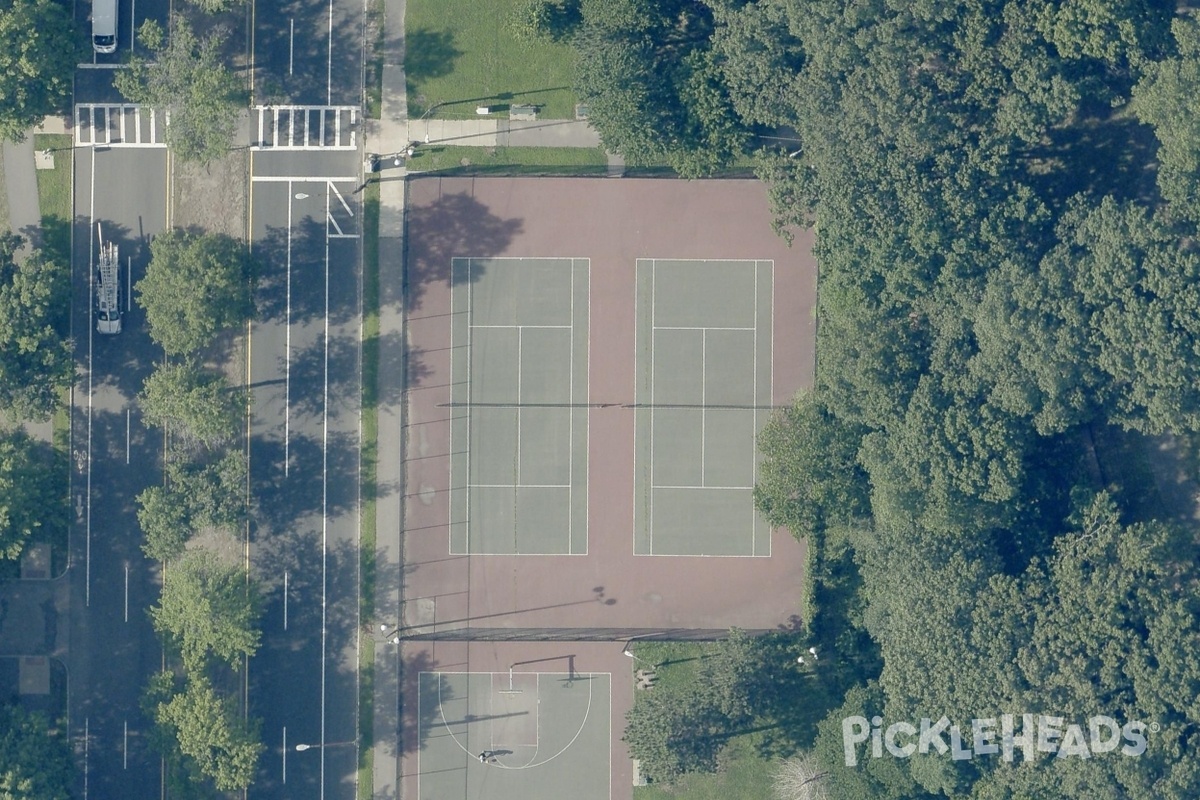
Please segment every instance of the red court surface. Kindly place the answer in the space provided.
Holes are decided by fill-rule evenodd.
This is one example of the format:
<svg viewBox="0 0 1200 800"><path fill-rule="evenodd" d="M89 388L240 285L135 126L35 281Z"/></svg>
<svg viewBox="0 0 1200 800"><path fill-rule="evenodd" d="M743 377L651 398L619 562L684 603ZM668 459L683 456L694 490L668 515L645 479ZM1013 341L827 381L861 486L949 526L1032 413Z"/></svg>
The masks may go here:
<svg viewBox="0 0 1200 800"><path fill-rule="evenodd" d="M632 694L630 661L621 655L621 642L629 636L665 632L717 635L731 627L760 630L795 626L803 574L803 547L785 530L772 531L770 557L638 556L633 549L635 417L628 405L635 401L635 274L637 259L773 260L771 405L787 405L797 390L810 386L814 368L816 269L810 233L799 231L791 248L771 230L765 187L753 180L696 181L636 179L426 178L409 181L406 303L408 376L402 627L405 635L453 638L518 637L562 642L406 642L405 647L404 773L411 776L417 767L408 760L417 744L409 702L417 671L443 670L495 671L523 659L569 651L588 661L575 666L580 671L613 672L613 797L628 797L629 764L620 737ZM466 257L585 258L590 260L588 380L587 555L452 555L449 540L451 332L451 260ZM573 642L569 639L612 639L617 643Z"/></svg>

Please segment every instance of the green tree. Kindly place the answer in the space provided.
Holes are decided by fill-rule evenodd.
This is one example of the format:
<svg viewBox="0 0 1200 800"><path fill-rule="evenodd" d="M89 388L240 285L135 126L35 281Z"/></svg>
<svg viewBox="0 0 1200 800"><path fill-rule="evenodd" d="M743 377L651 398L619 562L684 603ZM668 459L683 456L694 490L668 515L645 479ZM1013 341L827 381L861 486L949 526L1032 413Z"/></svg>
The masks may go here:
<svg viewBox="0 0 1200 800"><path fill-rule="evenodd" d="M7 800L67 800L72 796L71 789L74 779L70 749L61 731L52 730L43 715L29 713L17 705L0 705L0 798Z"/></svg>
<svg viewBox="0 0 1200 800"><path fill-rule="evenodd" d="M589 108L589 118L609 150L623 154L631 163L656 165L665 161L686 177L699 177L728 164L748 147L749 131L738 121L715 58L707 51L714 23L710 6L694 0L582 0L582 23L572 40L577 54L576 91Z"/></svg>
<svg viewBox="0 0 1200 800"><path fill-rule="evenodd" d="M211 779L219 791L228 792L247 788L253 780L264 747L255 724L244 721L233 698L219 695L203 675L193 673L189 677L185 690L157 706L156 718L159 725L173 732L181 753L195 763L200 773Z"/></svg>
<svg viewBox="0 0 1200 800"><path fill-rule="evenodd" d="M583 20L579 0L527 0L515 9L510 20L510 27L517 36L525 39L543 38L558 42L569 40Z"/></svg>
<svg viewBox="0 0 1200 800"><path fill-rule="evenodd" d="M172 560L183 554L187 542L196 532L211 528L231 531L247 519L245 456L239 451L230 451L212 464L200 464L188 461L172 461L167 466L167 485L148 488L138 496L138 518L146 539L142 549L149 557L163 561Z"/></svg>
<svg viewBox="0 0 1200 800"><path fill-rule="evenodd" d="M243 399L240 394L229 388L222 377L206 371L189 361L162 365L147 378L138 400L149 424L162 428L188 445L196 444L212 447L225 443L237 434L244 411Z"/></svg>
<svg viewBox="0 0 1200 800"><path fill-rule="evenodd" d="M1157 155L1159 160L1158 185L1164 197L1170 201L1174 210L1195 223L1200 222L1200 121L1200 113L1188 99L1200 92L1200 24L1190 15L1175 20L1170 26L1177 52L1173 57L1148 63L1140 80L1134 88L1132 108L1142 122L1153 127L1160 144Z"/></svg>
<svg viewBox="0 0 1200 800"><path fill-rule="evenodd" d="M73 375L70 345L56 329L54 324L67 300L66 270L47 262L42 252L36 250L23 259L17 259L17 253L24 243L23 237L3 232L0 236L0 408L18 418L44 420L56 409L63 393L70 385Z"/></svg>
<svg viewBox="0 0 1200 800"><path fill-rule="evenodd" d="M172 564L165 577L159 603L150 610L157 631L168 636L178 646L190 674L195 675L202 671L210 655L235 666L243 657L251 657L258 648L261 632L257 626L260 613L257 591L240 567L223 563L209 551L193 550Z"/></svg>
<svg viewBox="0 0 1200 800"><path fill-rule="evenodd" d="M127 67L114 76L114 86L131 102L147 105L170 116L166 131L166 142L176 156L183 160L206 164L225 155L232 143L237 115L245 100L245 88L239 78L224 65L222 47L228 33L219 26L201 38L183 16L176 14L170 18L169 33L165 34L157 22L148 18L139 29L139 41L153 54L151 59L135 54ZM201 0L205 3L224 4L224 0Z"/></svg>
<svg viewBox="0 0 1200 800"><path fill-rule="evenodd" d="M7 0L0 4L0 40L6 43L0 50L0 138L16 142L24 141L27 130L40 123L43 117L63 111L71 96L75 66L82 52L81 38L66 6L52 0Z"/></svg>
<svg viewBox="0 0 1200 800"><path fill-rule="evenodd" d="M763 456L755 491L755 504L773 526L786 527L797 537L806 536L828 524L866 517L870 514L868 476L857 461L864 431L860 426L843 423L831 414L817 392L802 392L792 405L775 413L759 435L758 447Z"/></svg>
<svg viewBox="0 0 1200 800"><path fill-rule="evenodd" d="M176 493L163 486L151 486L137 496L138 507L137 516L144 535L143 552L150 558L166 562L177 558L185 552L186 544L192 533L189 523L187 512Z"/></svg>
<svg viewBox="0 0 1200 800"><path fill-rule="evenodd" d="M65 469L50 449L33 442L22 432L0 433L0 558L14 560L19 558L27 542L35 532L66 529L66 498L57 492L66 490L62 473Z"/></svg>
<svg viewBox="0 0 1200 800"><path fill-rule="evenodd" d="M172 230L158 235L151 243L151 261L145 277L135 285L141 305L145 309L151 336L170 355L193 354L209 346L219 333L243 324L253 316L255 273L246 245L225 235L213 234L196 234L180 230Z"/></svg>

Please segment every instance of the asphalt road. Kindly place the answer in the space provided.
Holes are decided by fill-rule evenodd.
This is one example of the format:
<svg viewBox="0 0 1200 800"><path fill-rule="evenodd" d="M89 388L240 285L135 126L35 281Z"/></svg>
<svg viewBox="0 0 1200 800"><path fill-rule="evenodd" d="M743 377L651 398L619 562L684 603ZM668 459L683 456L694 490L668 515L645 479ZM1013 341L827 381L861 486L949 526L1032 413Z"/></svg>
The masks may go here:
<svg viewBox="0 0 1200 800"><path fill-rule="evenodd" d="M85 82L85 88L76 87L77 102L98 102L99 98L87 90L88 74L93 68L102 75L110 71L111 67L119 63L132 50L137 53L136 30L146 19L155 19L165 28L170 7L170 0L118 0L118 20L117 51L111 54L99 54L92 51L90 46L92 0L76 0L74 7L74 14L79 27L88 37L87 58L82 65L84 73L76 78Z"/></svg>
<svg viewBox="0 0 1200 800"><path fill-rule="evenodd" d="M84 770L77 796L101 798L154 798L159 796L159 758L149 750L145 737L148 726L138 707L144 677L161 668L162 651L146 611L157 594L157 567L142 554L133 498L145 487L160 481L161 437L143 427L133 401L158 352L146 333L144 318L136 308L125 316L123 333L108 337L95 332L91 301L91 270L97 253L97 221L105 239L118 242L124 282L137 282L149 261L148 239L164 227L166 158L163 149L119 149L94 151L84 148L75 150L75 207L72 321L77 361L83 368L76 386L72 426L72 446L75 462L71 488L77 517L71 540L71 621L69 657L71 738L81 746Z"/></svg>
<svg viewBox="0 0 1200 800"><path fill-rule="evenodd" d="M254 12L254 61L256 66L255 103L323 105L360 105L362 98L362 4L340 0L258 0Z"/></svg>
<svg viewBox="0 0 1200 800"><path fill-rule="evenodd" d="M250 563L265 592L264 645L250 665L249 714L263 719L263 737L268 748L250 797L354 798L356 761L358 594L359 581L360 323L360 208L356 194L357 152L333 153L256 153L252 163L251 230L254 252L262 266L257 319L252 330L250 372L253 395L251 426L251 492L257 502Z"/></svg>

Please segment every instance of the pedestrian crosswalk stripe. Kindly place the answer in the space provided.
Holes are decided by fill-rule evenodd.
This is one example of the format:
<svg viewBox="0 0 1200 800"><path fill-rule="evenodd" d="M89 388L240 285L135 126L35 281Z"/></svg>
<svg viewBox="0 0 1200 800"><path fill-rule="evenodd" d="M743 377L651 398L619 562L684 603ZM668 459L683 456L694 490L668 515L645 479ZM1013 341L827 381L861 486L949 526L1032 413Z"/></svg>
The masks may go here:
<svg viewBox="0 0 1200 800"><path fill-rule="evenodd" d="M136 147L165 147L166 114L145 106L134 104L104 104L82 103L75 106L74 123L75 146Z"/></svg>
<svg viewBox="0 0 1200 800"><path fill-rule="evenodd" d="M356 132L358 121L358 108L350 106L309 106L265 105L252 108L252 115L257 117L257 137L252 144L252 150L352 150L357 148Z"/></svg>

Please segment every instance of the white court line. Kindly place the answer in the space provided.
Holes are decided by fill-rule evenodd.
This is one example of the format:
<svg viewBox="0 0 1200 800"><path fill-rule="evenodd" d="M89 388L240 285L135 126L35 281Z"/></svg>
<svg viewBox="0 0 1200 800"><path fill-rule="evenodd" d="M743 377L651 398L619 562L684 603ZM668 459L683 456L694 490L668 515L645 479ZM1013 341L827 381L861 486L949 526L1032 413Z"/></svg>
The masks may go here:
<svg viewBox="0 0 1200 800"><path fill-rule="evenodd" d="M702 332L702 375L701 398L701 418L702 422L701 439L701 485L705 485L705 464L706 442L706 363L707 329Z"/></svg>
<svg viewBox="0 0 1200 800"><path fill-rule="evenodd" d="M679 330L704 331L717 330L740 331L754 331L755 327L727 326L654 326L654 330Z"/></svg>
<svg viewBox="0 0 1200 800"><path fill-rule="evenodd" d="M588 407L585 416L585 473L584 478L585 500L585 528L586 532L584 555L590 553L590 501L591 497L590 484L590 421L591 411ZM591 306L590 259L586 261L588 283L587 290L587 330L585 346L585 403L591 404L590 384L590 348L592 320ZM636 285L636 270L635 272L635 287Z"/></svg>
<svg viewBox="0 0 1200 800"><path fill-rule="evenodd" d="M757 345L758 335L758 261L752 266L754 281L753 288L754 296L753 313L754 325L752 345L753 349L752 362L753 383L752 392L752 427L755 440L758 432L757 418L758 414L758 399L757 392L759 376L758 371ZM752 502L750 511L752 518L751 534L752 532L751 554L755 556L757 547L757 528L758 514ZM756 462L757 446L752 448L751 461L751 480L756 481Z"/></svg>
<svg viewBox="0 0 1200 800"><path fill-rule="evenodd" d="M472 328L489 329L519 329L523 328L538 329L570 329L572 325L521 325L517 324L511 325L485 324L471 324L468 326Z"/></svg>
<svg viewBox="0 0 1200 800"><path fill-rule="evenodd" d="M483 488L506 489L529 488L550 488L555 489L570 488L570 484L557 485L543 484L524 484L520 483L508 484L487 484L467 483L468 488Z"/></svg>
<svg viewBox="0 0 1200 800"><path fill-rule="evenodd" d="M466 316L468 323L466 349L467 359L467 395L466 400L468 404L467 415L466 448L465 446L467 464L466 471L468 486L471 478L471 412L470 406L472 389L473 338L470 322L473 311L473 259L467 258L467 272L466 276L467 292L467 303ZM471 534L470 519L471 493L468 487L467 492L465 514L465 552L468 556L471 552L470 541Z"/></svg>
<svg viewBox="0 0 1200 800"><path fill-rule="evenodd" d="M527 764L517 767L496 763L489 765L500 769L519 770L540 767L556 759L569 749L579 738L587 724L594 698L593 679L598 676L607 676L610 702L610 716L606 739L611 740L612 733L611 722L612 673L601 673L590 672L576 674L576 679L584 679L588 687L588 702L578 729L567 743L556 753L539 762ZM421 672L418 676L418 686L420 682L420 676L428 674L436 675L438 684L438 712L444 729L454 743L470 758L478 758L457 738L446 719L443 704L442 675L468 675L468 693L471 675L489 675L489 687L493 687L494 675L506 673L436 672ZM538 696L538 748L540 748L540 677L541 673L531 673L538 675L535 692ZM419 787L420 767L420 747L418 753L418 798L420 795ZM489 691L489 717L492 709L492 696L495 692ZM421 692L418 691L418 720L421 720L419 704ZM564 675L568 673L543 673L551 675ZM608 770L611 774L611 758ZM489 741L493 740L490 734Z"/></svg>
<svg viewBox="0 0 1200 800"><path fill-rule="evenodd" d="M700 490L710 491L753 491L754 486L718 486L696 485L653 485L652 489Z"/></svg>
<svg viewBox="0 0 1200 800"><path fill-rule="evenodd" d="M654 335L655 325L656 279L656 260L651 259L651 286L650 309L651 324L650 347L650 433L649 492L649 503L648 518L646 522L648 537L648 553L653 556L653 521L654 489L654 424L655 414L654 403L655 371L654 367L656 344Z"/></svg>
<svg viewBox="0 0 1200 800"><path fill-rule="evenodd" d="M570 309L569 356L568 382L569 386L569 400L568 463L568 553L573 553L573 523L574 519L573 490L571 486L574 482L574 439L576 410L574 404L574 345L575 331L574 327L575 287L574 274L575 270L574 259L569 262L570 276L570 295L569 299Z"/></svg>

